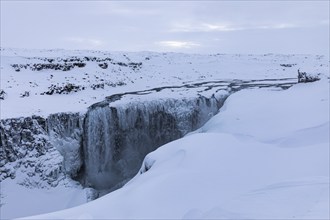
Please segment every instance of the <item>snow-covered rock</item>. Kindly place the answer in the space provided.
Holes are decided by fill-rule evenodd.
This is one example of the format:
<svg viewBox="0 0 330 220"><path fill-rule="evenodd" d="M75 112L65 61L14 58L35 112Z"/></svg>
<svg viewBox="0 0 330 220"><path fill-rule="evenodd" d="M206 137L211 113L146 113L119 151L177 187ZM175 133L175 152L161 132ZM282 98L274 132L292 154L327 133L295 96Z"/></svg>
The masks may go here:
<svg viewBox="0 0 330 220"><path fill-rule="evenodd" d="M19 183L28 187L52 187L58 185L59 181L63 180L65 176L74 177L80 168L81 164L80 150L81 126L80 124L81 118L78 114L64 113L58 113L45 118L38 116L4 119L1 120L0 132L1 138L0 157L1 181L8 177L12 178L16 178L16 173L20 173L19 178L21 179Z"/></svg>

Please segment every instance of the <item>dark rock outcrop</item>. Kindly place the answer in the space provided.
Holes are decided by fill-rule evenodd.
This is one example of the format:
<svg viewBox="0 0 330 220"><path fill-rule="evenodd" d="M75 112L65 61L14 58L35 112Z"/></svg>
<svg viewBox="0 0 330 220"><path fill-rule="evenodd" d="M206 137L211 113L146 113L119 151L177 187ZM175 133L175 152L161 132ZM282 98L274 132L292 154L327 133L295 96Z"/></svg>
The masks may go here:
<svg viewBox="0 0 330 220"><path fill-rule="evenodd" d="M0 180L10 177L15 179L16 172L20 172L20 178L18 182L29 187L43 187L56 186L67 175L74 177L81 166L80 147L81 129L80 118L79 114L65 113L51 115L47 118L43 118L39 116L35 116L7 119L0 120Z"/></svg>
<svg viewBox="0 0 330 220"><path fill-rule="evenodd" d="M319 74L311 74L306 72L300 71L298 68L298 83L303 83L312 82L320 80Z"/></svg>
<svg viewBox="0 0 330 220"><path fill-rule="evenodd" d="M7 96L7 93L2 89L0 89L0 100L4 100Z"/></svg>

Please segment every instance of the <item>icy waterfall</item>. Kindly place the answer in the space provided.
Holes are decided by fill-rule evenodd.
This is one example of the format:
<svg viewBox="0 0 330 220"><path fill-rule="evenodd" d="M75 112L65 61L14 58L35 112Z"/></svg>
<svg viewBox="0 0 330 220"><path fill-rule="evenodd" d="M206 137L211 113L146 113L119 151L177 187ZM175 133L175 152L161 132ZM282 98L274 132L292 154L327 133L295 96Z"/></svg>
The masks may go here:
<svg viewBox="0 0 330 220"><path fill-rule="evenodd" d="M83 147L84 167L84 185L92 187L99 190L108 189L114 190L124 184L137 173L145 156L150 152L162 145L179 138L202 125L216 113L226 98L216 99L213 95L210 99L203 96L193 98L150 100L151 101L140 102L136 101L122 104L110 103L102 103L91 106L86 116L83 129L83 139L82 143Z"/></svg>

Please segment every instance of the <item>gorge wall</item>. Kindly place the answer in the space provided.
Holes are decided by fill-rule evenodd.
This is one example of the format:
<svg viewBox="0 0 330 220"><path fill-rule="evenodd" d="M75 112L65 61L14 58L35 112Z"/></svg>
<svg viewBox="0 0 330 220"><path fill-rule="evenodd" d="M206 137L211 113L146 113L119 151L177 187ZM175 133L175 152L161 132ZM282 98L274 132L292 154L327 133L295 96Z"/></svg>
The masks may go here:
<svg viewBox="0 0 330 220"><path fill-rule="evenodd" d="M146 154L171 141L179 138L191 131L198 128L216 113L225 100L226 95L216 99L214 95L210 97L198 96L191 98L170 98L159 100L140 101L124 103L108 101L97 103L91 106L86 114L70 113L63 113L53 114L45 118L35 116L1 120L0 137L0 176L0 180L19 177L18 183L30 187L44 187L55 186L67 178L78 179L84 186L102 190L113 190L120 187L137 173Z"/></svg>
<svg viewBox="0 0 330 220"><path fill-rule="evenodd" d="M87 112L83 114L75 113L59 113L50 115L45 118L38 116L4 119L0 120L0 181L9 178L16 179L19 184L29 187L53 187L73 179L77 180L84 186L107 192L119 188L134 176L141 167L144 157L150 152L162 145L182 137L189 132L201 127L206 121L216 114L228 96L232 93L242 89L272 87L276 89L286 89L296 83L291 79L277 79L279 80L221 81L216 81L182 85L173 87L163 87L141 91L118 94L108 97L102 102L96 103L89 107Z"/></svg>
<svg viewBox="0 0 330 220"><path fill-rule="evenodd" d="M79 154L81 134L81 124L83 116L76 113L59 113L51 115L46 118L38 116L24 117L8 119L2 119L0 122L0 181L9 178L16 178L18 183L30 187L51 187L55 186L69 175L74 177L73 173L77 167L72 166L71 161L76 161L72 164L79 164L79 160L73 160L72 157Z"/></svg>

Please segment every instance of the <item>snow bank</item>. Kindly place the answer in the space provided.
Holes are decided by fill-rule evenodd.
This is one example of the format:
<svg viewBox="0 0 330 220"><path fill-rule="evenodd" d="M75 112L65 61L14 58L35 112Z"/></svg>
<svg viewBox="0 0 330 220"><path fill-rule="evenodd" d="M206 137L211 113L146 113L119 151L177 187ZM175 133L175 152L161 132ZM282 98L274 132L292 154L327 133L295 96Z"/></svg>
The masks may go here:
<svg viewBox="0 0 330 220"><path fill-rule="evenodd" d="M35 213L43 213L52 212L57 210L61 210L65 209L86 203L87 199L86 194L86 190L82 189L82 187L76 183L71 182L69 186L62 185L52 188L36 188L28 189L24 186L18 185L15 180L7 179L1 182L1 201L0 205L1 209L1 219L9 219L27 216L31 215L35 215Z"/></svg>

